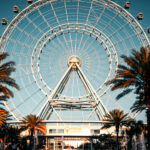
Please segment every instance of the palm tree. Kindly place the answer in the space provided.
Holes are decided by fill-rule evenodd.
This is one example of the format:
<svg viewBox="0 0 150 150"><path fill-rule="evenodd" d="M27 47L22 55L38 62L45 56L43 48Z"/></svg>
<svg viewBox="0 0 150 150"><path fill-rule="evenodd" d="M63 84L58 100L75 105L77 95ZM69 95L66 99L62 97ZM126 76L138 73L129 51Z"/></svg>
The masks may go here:
<svg viewBox="0 0 150 150"><path fill-rule="evenodd" d="M111 111L105 115L104 116L105 119L102 120L104 121L102 129L106 129L114 126L116 131L117 137L117 142L116 140L117 146L118 148L118 136L120 127L125 126L127 126L132 119L130 118L128 113L124 114L124 112L118 109L115 109Z"/></svg>
<svg viewBox="0 0 150 150"><path fill-rule="evenodd" d="M6 144L7 140L7 139L8 135L7 137L8 130L7 130L9 125L5 122L12 119L10 117L12 116L8 113L9 112L1 108L0 110L1 114L0 115L0 121L1 121L0 125L1 123L0 128L0 139L2 139L4 143L4 146Z"/></svg>
<svg viewBox="0 0 150 150"><path fill-rule="evenodd" d="M134 112L140 112L144 110L146 110L147 119L148 131L148 147L150 150L150 47L145 47L147 48L142 47L140 51L133 50L131 56L127 56L123 55L121 56L124 61L127 64L125 65L120 65L118 66L118 70L116 76L110 81L106 84L112 84L112 91L119 89L123 89L123 91L115 98L119 99L127 94L131 92L133 92L137 95L136 100L131 109Z"/></svg>
<svg viewBox="0 0 150 150"><path fill-rule="evenodd" d="M29 114L31 115L27 115L26 118L25 116L23 121L22 119L22 124L26 126L29 131L30 135L30 147L34 146L33 145L33 137L35 133L36 130L37 132L45 134L45 125L44 127L41 123L43 119L41 119L35 115Z"/></svg>
<svg viewBox="0 0 150 150"><path fill-rule="evenodd" d="M140 121L132 120L133 121L129 122L129 128L126 129L126 132L129 138L128 141L129 150L132 146L131 142L132 143L133 136L136 135L138 138L140 136L143 131L146 135L146 128L144 124L143 125L143 121L139 120Z"/></svg>

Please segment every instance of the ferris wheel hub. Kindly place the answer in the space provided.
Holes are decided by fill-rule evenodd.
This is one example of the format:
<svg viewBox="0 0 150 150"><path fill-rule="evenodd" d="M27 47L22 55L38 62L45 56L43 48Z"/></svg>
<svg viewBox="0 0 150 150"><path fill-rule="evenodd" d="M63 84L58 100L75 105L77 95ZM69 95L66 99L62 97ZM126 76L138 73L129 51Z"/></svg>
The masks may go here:
<svg viewBox="0 0 150 150"><path fill-rule="evenodd" d="M69 57L68 60L68 66L69 68L72 64L72 69L75 70L77 69L77 64L81 67L82 62L79 56L75 55L73 55Z"/></svg>

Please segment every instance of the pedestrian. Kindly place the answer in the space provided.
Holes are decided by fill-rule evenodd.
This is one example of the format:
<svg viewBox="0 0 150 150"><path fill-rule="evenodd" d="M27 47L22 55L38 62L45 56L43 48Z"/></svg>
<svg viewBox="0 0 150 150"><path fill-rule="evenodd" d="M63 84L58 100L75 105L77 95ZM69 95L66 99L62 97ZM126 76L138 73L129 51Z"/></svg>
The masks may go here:
<svg viewBox="0 0 150 150"><path fill-rule="evenodd" d="M1 138L0 145L0 150L4 150L4 143L2 139Z"/></svg>
<svg viewBox="0 0 150 150"><path fill-rule="evenodd" d="M17 143L13 143L12 146L12 150L16 150L17 148Z"/></svg>
<svg viewBox="0 0 150 150"><path fill-rule="evenodd" d="M12 143L9 142L7 148L7 150L12 150Z"/></svg>

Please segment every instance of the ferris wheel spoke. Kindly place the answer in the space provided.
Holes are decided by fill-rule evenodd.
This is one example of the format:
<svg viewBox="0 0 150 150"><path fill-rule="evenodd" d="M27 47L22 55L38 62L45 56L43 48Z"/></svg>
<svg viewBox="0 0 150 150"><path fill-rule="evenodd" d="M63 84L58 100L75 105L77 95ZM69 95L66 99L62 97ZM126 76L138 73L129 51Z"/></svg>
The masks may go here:
<svg viewBox="0 0 150 150"><path fill-rule="evenodd" d="M77 49L77 53L81 52L80 51L80 49L83 39L83 35L84 37L83 33L80 39L79 45Z"/></svg>
<svg viewBox="0 0 150 150"><path fill-rule="evenodd" d="M20 75L16 74L18 75L12 76L15 78L19 78L17 79L21 78L35 74L39 73L37 72L39 71L33 73L31 72L26 74Z"/></svg>
<svg viewBox="0 0 150 150"><path fill-rule="evenodd" d="M18 111L19 113L18 109L20 106L19 104L19 107L15 106L16 107L13 107L12 111L15 112L13 111ZM20 101L23 103L20 105L24 105L25 104L24 100L20 95ZM41 96L42 95L39 95L39 99ZM31 100L35 100L33 99L31 98ZM29 109L27 108L26 108L27 110ZM24 109L25 109L25 108L24 107Z"/></svg>
<svg viewBox="0 0 150 150"><path fill-rule="evenodd" d="M127 26L127 25L131 24L132 20L128 21L130 22L127 22L121 26L110 35L108 37L109 39L119 32L121 30Z"/></svg>
<svg viewBox="0 0 150 150"><path fill-rule="evenodd" d="M15 65L20 68L29 67L33 66L32 65L31 63L23 64L20 63L20 64Z"/></svg>
<svg viewBox="0 0 150 150"><path fill-rule="evenodd" d="M30 113L33 114L35 110L39 108L40 104L44 101L45 101L45 100L47 97L45 94L42 99L35 105Z"/></svg>
<svg viewBox="0 0 150 150"><path fill-rule="evenodd" d="M57 24L61 27L60 23L59 22L59 21L54 8L52 4L52 2L50 2L50 5L54 14ZM68 47L67 41L63 33L63 37L66 44L69 49L69 45Z"/></svg>
<svg viewBox="0 0 150 150"><path fill-rule="evenodd" d="M26 46L25 47L30 49L34 48L30 45L24 43L20 41L9 38L6 40L12 41L10 42L16 43L22 46Z"/></svg>
<svg viewBox="0 0 150 150"><path fill-rule="evenodd" d="M67 48L70 49L69 46L65 36L64 33L62 35L63 35L63 39L64 39L65 44L62 42L62 40L59 38L60 36L57 36L58 38L56 38L57 41L54 41L54 43L53 42L51 42L56 47L56 49L53 48L55 51L57 48L61 48L58 46L58 44L63 48L65 49ZM57 43L57 41L59 42ZM65 46L67 46L65 47ZM52 47L51 48L52 48Z"/></svg>
<svg viewBox="0 0 150 150"><path fill-rule="evenodd" d="M127 24L129 24L129 22L128 23L124 24L123 26L121 24L119 21L115 20L118 15L118 13L113 18L110 22L109 24L112 23L114 20L116 24L116 26L119 26L119 29L117 29L119 31L114 33L114 34L117 34L118 33L118 37L120 39L124 38L119 33L121 27L123 29L123 27L124 25L126 26ZM124 31L124 30L121 30L121 31L123 31L125 35L128 35L128 31L126 30ZM103 28L103 30L101 32L102 32L110 26L107 24L106 27ZM112 28L112 31L114 32L114 29ZM113 35L110 38L113 37ZM109 37L108 37L109 40ZM131 21L132 22L132 21ZM122 26L122 27L121 26ZM124 28L125 29L125 28ZM107 39L106 40L107 40Z"/></svg>
<svg viewBox="0 0 150 150"><path fill-rule="evenodd" d="M141 32L137 33L135 35L135 33L130 35L130 36L127 37L121 40L116 42L116 43L113 44L114 46L124 42L125 41L126 41L133 38L133 37L137 36L141 34Z"/></svg>
<svg viewBox="0 0 150 150"><path fill-rule="evenodd" d="M22 29L17 26L17 29L19 30L30 38L32 38L33 40L36 40L37 42L39 42L39 39L35 37L25 31L26 31L21 29ZM48 24L48 26L51 30L52 29L46 20L45 17L42 15L40 11L39 12L42 17L44 20ZM64 45L61 43L62 46ZM49 48L52 48L48 46ZM45 35L45 33L43 33ZM43 41L41 41L43 43ZM54 43L55 43L55 40ZM56 44L57 45L57 43ZM39 9L38 9L39 10ZM60 41L59 41L60 42Z"/></svg>
<svg viewBox="0 0 150 150"><path fill-rule="evenodd" d="M28 81L29 83L28 84L21 80L20 79L20 83L22 83L22 86L19 88L22 89L24 88L25 90L28 86L29 88L29 84L30 86L33 85L34 82L29 79L29 78L28 76ZM18 91L15 92L18 93Z"/></svg>
<svg viewBox="0 0 150 150"><path fill-rule="evenodd" d="M41 34L44 34L44 31L41 30L29 17L25 16L25 17L29 22L30 23L32 24L34 28L38 30Z"/></svg>
<svg viewBox="0 0 150 150"><path fill-rule="evenodd" d="M30 100L31 97L40 91L40 89L38 89L35 91L31 94L29 94L31 95L24 99L23 100L20 104L16 105L16 108L20 107L22 105L26 102Z"/></svg>
<svg viewBox="0 0 150 150"><path fill-rule="evenodd" d="M80 0L76 0L78 1L77 8L77 13L76 24L78 24L79 20L79 12L80 4Z"/></svg>
<svg viewBox="0 0 150 150"><path fill-rule="evenodd" d="M27 58L31 57L31 55L26 53L25 54L20 52L18 52L10 51L9 54L17 57L23 57L27 59ZM12 48L12 50L13 50L13 49Z"/></svg>
<svg viewBox="0 0 150 150"><path fill-rule="evenodd" d="M52 29L52 28L49 23L48 23L46 19L42 14L39 9L40 8L37 8L40 15L43 19L44 21L50 29L51 31ZM64 48L64 45L61 41L61 39L60 41L58 37L57 39L58 41ZM58 19L56 18L58 25L59 23L59 27L60 25ZM55 16L55 17L57 17L54 9L53 9ZM54 42L56 45L57 47L57 44L58 43ZM52 4L51 5L52 7ZM65 39L65 41L66 41L66 40Z"/></svg>
<svg viewBox="0 0 150 150"><path fill-rule="evenodd" d="M84 41L86 42L82 42L82 47L80 49L80 53L81 51L85 52L84 49L84 48L87 44L90 45L88 42L88 41L90 37L91 36L87 37L88 38ZM89 42L92 43L94 41Z"/></svg>
<svg viewBox="0 0 150 150"><path fill-rule="evenodd" d="M128 37L129 36L130 36L128 32L125 30L126 31L122 30L124 33L124 35ZM131 47L136 47L133 41L132 42L132 38L131 40L127 42L132 43L133 46ZM118 38L119 39L123 40L123 38L119 33ZM120 27L121 25L117 20L116 22ZM117 43L119 41L117 41L113 39L114 43ZM123 43L126 48L127 48L127 45ZM114 44L112 45L116 46ZM111 46L110 45L110 47L111 47Z"/></svg>
<svg viewBox="0 0 150 150"><path fill-rule="evenodd" d="M20 87L20 91L26 89L26 88L31 86L36 82L34 81L30 82L29 83L25 85ZM18 91L15 91L16 94Z"/></svg>
<svg viewBox="0 0 150 150"><path fill-rule="evenodd" d="M88 43L90 44L86 44L87 46L84 50L84 52L85 52L88 50L90 51L88 53L89 55L93 53L94 47L96 50L99 46L99 44L96 45L96 43L93 48L92 44L94 44L94 40L90 42ZM82 52L81 54L83 54L84 57L84 55L85 54L87 54L85 53L84 54Z"/></svg>
<svg viewBox="0 0 150 150"><path fill-rule="evenodd" d="M118 12L117 15L116 13L114 17L112 17L112 18L105 26L102 30L103 33L110 25L111 27L111 23L115 21L116 17L120 14Z"/></svg>
<svg viewBox="0 0 150 150"><path fill-rule="evenodd" d="M111 109L115 109L118 108L121 110L124 110L124 108L118 103L116 99L112 98L110 94L106 95L109 97L106 99L106 105L107 107L110 102L110 104ZM131 114L131 110L128 111L130 112L128 112L130 117L134 118L133 117L135 116ZM110 101L114 102L112 103L116 105L113 105L117 107L113 108L112 107L112 105L111 105ZM129 98L130 100L130 97Z"/></svg>
<svg viewBox="0 0 150 150"><path fill-rule="evenodd" d="M95 0L92 0L91 3L90 7L86 20L85 27L87 25L89 21L89 17L92 10L93 5L93 1Z"/></svg>
<svg viewBox="0 0 150 150"><path fill-rule="evenodd" d="M81 54L83 56L87 55L86 54L86 50L89 50L88 54L91 54L92 53L94 49L92 45L94 41L93 39L91 42L89 42L85 41L87 42L82 45L85 46L86 45L87 46L84 50L84 47L81 48L82 51ZM98 45L100 44L97 44L97 47L94 45L96 49L97 48L100 46ZM88 43L88 44L87 45L87 43ZM92 48L89 48L90 47Z"/></svg>
<svg viewBox="0 0 150 150"><path fill-rule="evenodd" d="M59 44L60 43L60 46L62 46L62 48L67 49L68 48L70 50L69 44L68 44L68 41L66 40L65 34L63 34L63 38L65 43L65 46L64 43L61 41L61 39L57 38ZM56 43L57 44L57 43ZM65 47L66 46L66 47Z"/></svg>
<svg viewBox="0 0 150 150"><path fill-rule="evenodd" d="M123 50L118 50L117 53L121 55L120 56L125 53L126 53L128 49L121 49ZM138 49L140 47L135 46L134 49ZM121 61L120 62L121 64Z"/></svg>
<svg viewBox="0 0 150 150"><path fill-rule="evenodd" d="M66 0L64 0L65 13L67 21L68 25L69 23L68 14L66 4ZM72 40L70 32L69 31L69 35L71 47L72 55L74 52L72 42Z"/></svg>
<svg viewBox="0 0 150 150"><path fill-rule="evenodd" d="M94 25L94 29L97 25L99 21L100 23L100 21L102 17L105 12L105 10L107 6L108 4L109 6L110 1L108 1L104 6L102 11L98 18L96 19L96 23ZM93 11L94 11L94 10L93 9Z"/></svg>
<svg viewBox="0 0 150 150"><path fill-rule="evenodd" d="M51 42L53 46L51 48L48 44L47 47L50 49L45 49L41 52L44 53L42 54L47 53L44 55L48 57L49 53L50 55L50 50L53 50L51 51L56 52L57 49L61 49L60 48L61 45L61 47L66 49L66 46L65 48L63 44L59 39L58 37L57 40L59 42L54 41L56 42ZM59 43L60 45L58 45ZM47 56L47 54L48 54L48 55Z"/></svg>
<svg viewBox="0 0 150 150"><path fill-rule="evenodd" d="M52 2L50 2L50 5L54 15L57 23L59 26L60 24L56 14L55 10L52 4Z"/></svg>
<svg viewBox="0 0 150 150"><path fill-rule="evenodd" d="M73 55L74 53L72 42L72 38L70 32L69 35L70 41L72 52Z"/></svg>
<svg viewBox="0 0 150 150"><path fill-rule="evenodd" d="M47 26L51 31L52 28L45 17L44 16L41 12L39 8L37 6L37 10L40 15L44 21L47 25Z"/></svg>
<svg viewBox="0 0 150 150"><path fill-rule="evenodd" d="M34 35L33 37L32 34L27 32L28 31L26 31L22 29L18 26L16 26L17 31L18 30L25 35L30 38L36 41L38 41L38 37L37 39Z"/></svg>
<svg viewBox="0 0 150 150"><path fill-rule="evenodd" d="M15 114L14 115L14 111L12 111L12 109L8 104L7 102L4 102L5 105L8 110L17 121L19 121ZM12 106L16 109L15 113L20 114L18 115L23 114L17 110L16 107L12 101L13 100L9 100L11 101L11 106Z"/></svg>
<svg viewBox="0 0 150 150"><path fill-rule="evenodd" d="M76 32L75 39L75 43L74 47L75 55L77 54L77 44L78 34Z"/></svg>

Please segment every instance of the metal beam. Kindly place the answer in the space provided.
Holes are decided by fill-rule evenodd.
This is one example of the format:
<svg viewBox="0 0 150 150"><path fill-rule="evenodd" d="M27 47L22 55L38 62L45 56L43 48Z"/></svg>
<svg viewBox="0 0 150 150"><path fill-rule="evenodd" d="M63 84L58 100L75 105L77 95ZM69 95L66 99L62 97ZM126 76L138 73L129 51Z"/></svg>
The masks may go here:
<svg viewBox="0 0 150 150"><path fill-rule="evenodd" d="M90 83L84 74L80 67L78 63L78 59L75 59L76 62L71 63L69 66L69 67L63 76L58 83L50 96L46 102L43 106L38 114L40 115L38 116L44 119L49 118L50 112L51 114L50 110L53 109L53 111L59 119L60 120L62 120L60 115L57 112L57 108L59 108L59 110L71 110L69 109L78 110L93 110L91 114L89 116L87 120L94 114L93 112L96 112L97 116L98 116L99 120L103 120L106 113L110 113L108 111L101 100L100 99L95 90ZM77 73L83 85L88 96L89 101L82 101L78 100L71 102L72 101L60 100L59 98L61 95L71 75L72 71L77 71Z"/></svg>

